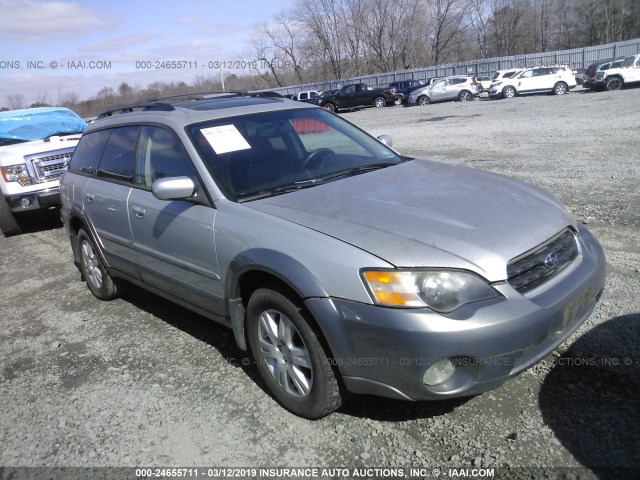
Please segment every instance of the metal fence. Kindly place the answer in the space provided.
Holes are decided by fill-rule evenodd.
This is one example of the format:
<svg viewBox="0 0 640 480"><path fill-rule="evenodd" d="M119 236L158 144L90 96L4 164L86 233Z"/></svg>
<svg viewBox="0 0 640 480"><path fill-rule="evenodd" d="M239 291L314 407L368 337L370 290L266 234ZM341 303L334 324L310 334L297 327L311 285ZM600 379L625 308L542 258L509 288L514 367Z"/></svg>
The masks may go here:
<svg viewBox="0 0 640 480"><path fill-rule="evenodd" d="M456 75L490 76L494 72L501 69L514 68L525 68L543 65L567 65L574 69L579 68L586 68L591 64L601 60L605 60L640 53L640 38L627 41L567 50L519 55L462 62L458 63L418 68L407 70L368 75L324 82L312 83L279 88L271 89L282 94L295 94L302 90L314 90L325 91L353 83L364 83L372 87L385 87L391 82L410 79L421 80L425 81L429 78Z"/></svg>

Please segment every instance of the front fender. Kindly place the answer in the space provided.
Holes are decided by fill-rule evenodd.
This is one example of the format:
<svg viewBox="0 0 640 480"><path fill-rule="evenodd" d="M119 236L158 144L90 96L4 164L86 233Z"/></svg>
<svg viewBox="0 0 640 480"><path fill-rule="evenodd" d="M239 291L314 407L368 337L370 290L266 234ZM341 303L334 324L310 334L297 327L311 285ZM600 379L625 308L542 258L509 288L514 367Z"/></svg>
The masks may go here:
<svg viewBox="0 0 640 480"><path fill-rule="evenodd" d="M225 280L225 296L228 300L228 308L235 340L240 349L247 351L245 331L245 307L241 290L242 279L246 275L256 274L261 275L265 274L276 278L290 288L302 299L324 297L328 297L328 294L314 274L298 261L281 252L269 249L255 248L240 253L230 263Z"/></svg>

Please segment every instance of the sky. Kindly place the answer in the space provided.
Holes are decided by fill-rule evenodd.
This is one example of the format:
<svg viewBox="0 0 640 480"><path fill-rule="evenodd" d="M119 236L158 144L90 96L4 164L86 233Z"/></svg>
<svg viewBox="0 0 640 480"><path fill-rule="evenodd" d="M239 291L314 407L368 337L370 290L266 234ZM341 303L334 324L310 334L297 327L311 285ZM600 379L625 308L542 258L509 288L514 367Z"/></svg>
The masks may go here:
<svg viewBox="0 0 640 480"><path fill-rule="evenodd" d="M116 90L122 82L141 89L154 81L191 83L195 78L247 73L241 68L255 61L251 41L264 23L271 23L276 14L291 7L293 0L107 0L46 1L42 0L0 0L0 106L8 106L7 95L22 93L27 105L44 97L53 105L67 93L76 93L80 100L89 99L105 86Z"/></svg>

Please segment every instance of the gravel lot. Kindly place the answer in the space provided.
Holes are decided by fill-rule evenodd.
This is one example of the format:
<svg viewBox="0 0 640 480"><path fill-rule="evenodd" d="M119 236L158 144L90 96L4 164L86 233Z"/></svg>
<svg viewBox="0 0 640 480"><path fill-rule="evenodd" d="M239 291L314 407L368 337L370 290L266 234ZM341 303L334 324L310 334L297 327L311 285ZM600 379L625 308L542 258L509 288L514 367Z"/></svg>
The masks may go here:
<svg viewBox="0 0 640 480"><path fill-rule="evenodd" d="M0 478L31 478L43 472L5 467L174 467L333 467L350 469L349 474L333 478L354 478L353 468L378 467L404 468L424 466L423 479L436 467L445 476L455 476L448 468L513 468L495 471L498 478L615 478L613 468L627 467L617 478L640 476L640 142L640 87L616 92L595 93L579 90L560 97L548 96L429 105L425 107L370 109L344 114L346 118L375 135L390 134L399 152L494 171L537 184L556 194L601 241L607 253L608 278L606 291L589 321L551 356L494 392L468 399L427 403L410 403L370 397L356 397L339 411L315 423L290 415L267 394L247 356L235 346L232 333L160 298L133 287L123 299L103 303L91 295L73 264L69 242L56 216L36 218L25 235L0 239L0 283L2 315L0 342Z"/></svg>

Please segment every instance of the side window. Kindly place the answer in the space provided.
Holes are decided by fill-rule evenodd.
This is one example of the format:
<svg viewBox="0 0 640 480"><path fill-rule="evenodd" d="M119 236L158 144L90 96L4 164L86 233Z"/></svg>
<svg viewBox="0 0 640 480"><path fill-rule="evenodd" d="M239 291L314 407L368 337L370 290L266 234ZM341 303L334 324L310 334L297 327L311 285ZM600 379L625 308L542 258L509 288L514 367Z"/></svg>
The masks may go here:
<svg viewBox="0 0 640 480"><path fill-rule="evenodd" d="M524 72L523 72L520 78L529 78L535 75L533 70L529 70Z"/></svg>
<svg viewBox="0 0 640 480"><path fill-rule="evenodd" d="M98 176L112 179L121 182L129 183L133 180L134 162L136 144L139 128L138 126L127 126L113 129L105 147L99 167Z"/></svg>
<svg viewBox="0 0 640 480"><path fill-rule="evenodd" d="M146 188L151 188L152 183L159 178L185 176L196 180L196 170L178 137L174 132L156 126L143 126L141 130L140 139L138 143L135 180L135 185Z"/></svg>
<svg viewBox="0 0 640 480"><path fill-rule="evenodd" d="M83 135L75 150L69 166L69 171L76 174L92 176L97 172L99 162L110 134L108 129L99 131Z"/></svg>
<svg viewBox="0 0 640 480"><path fill-rule="evenodd" d="M352 85L351 85L342 90L342 93L345 94L353 94L355 90L355 87Z"/></svg>

